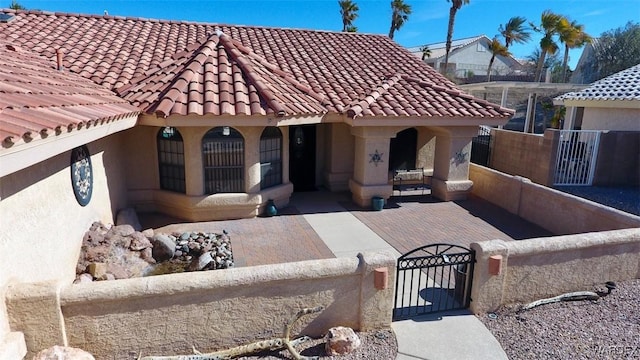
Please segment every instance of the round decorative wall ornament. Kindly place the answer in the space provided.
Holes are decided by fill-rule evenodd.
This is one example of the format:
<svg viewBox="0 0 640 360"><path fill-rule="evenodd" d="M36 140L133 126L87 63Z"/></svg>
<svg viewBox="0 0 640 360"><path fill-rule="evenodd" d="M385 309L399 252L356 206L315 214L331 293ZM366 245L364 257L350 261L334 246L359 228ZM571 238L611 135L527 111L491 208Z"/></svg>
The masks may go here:
<svg viewBox="0 0 640 360"><path fill-rule="evenodd" d="M81 206L86 206L91 200L93 184L93 177L92 166L89 151L85 144L72 150L71 155L71 161L70 165L71 171L71 180L74 193L76 199Z"/></svg>

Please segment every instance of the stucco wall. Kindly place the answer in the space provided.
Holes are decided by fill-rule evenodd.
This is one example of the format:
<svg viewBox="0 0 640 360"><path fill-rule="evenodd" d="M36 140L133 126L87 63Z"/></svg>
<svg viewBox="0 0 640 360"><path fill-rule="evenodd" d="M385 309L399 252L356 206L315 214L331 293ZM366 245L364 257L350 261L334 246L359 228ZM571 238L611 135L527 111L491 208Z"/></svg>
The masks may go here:
<svg viewBox="0 0 640 360"><path fill-rule="evenodd" d="M640 131L640 109L616 108L585 107L581 125L582 130L600 130L623 131Z"/></svg>
<svg viewBox="0 0 640 360"><path fill-rule="evenodd" d="M113 135L105 139L88 144L93 170L93 191L91 200L87 206L81 207L76 200L72 189L69 164L71 156L69 151L33 166L2 178L0 184L1 201L0 206L1 219L0 228L0 286L10 281L23 282L32 282L56 279L73 279L75 275L75 268L83 235L94 220L112 224L116 211L126 206L125 175L119 161L121 157L119 135Z"/></svg>
<svg viewBox="0 0 640 360"><path fill-rule="evenodd" d="M93 171L93 191L91 200L87 206L81 207L76 200L71 185L70 163L71 151L66 152L0 179L0 349L0 358L14 358L3 351L20 351L21 334L17 332L10 333L3 301L5 288L11 283L46 281L56 279L65 279L70 282L75 276L75 269L83 236L93 221L112 223L117 210L126 207L125 173L119 160L122 156L120 142L121 134L115 134L87 145L90 152Z"/></svg>
<svg viewBox="0 0 640 360"><path fill-rule="evenodd" d="M595 170L593 184L603 186L640 186L640 131L632 132L624 132L613 131L601 133L600 140L597 164ZM640 122L640 113L639 116L636 122Z"/></svg>
<svg viewBox="0 0 640 360"><path fill-rule="evenodd" d="M537 183L549 186L553 181L551 170L555 163L555 157L557 149L557 142L559 138L559 132L550 130L545 131L543 136L506 130L496 129L492 129L491 134L492 138L491 143L490 162L489 160L490 167L499 171L528 178Z"/></svg>
<svg viewBox="0 0 640 360"><path fill-rule="evenodd" d="M640 228L620 230L506 242L501 240L494 240L471 244L471 248L476 252L476 264L474 272L471 309L477 314L495 310L504 304L525 303L574 291L592 291L594 286L601 286L607 281L622 281L640 278ZM501 261L499 272L490 273L489 262Z"/></svg>
<svg viewBox="0 0 640 360"><path fill-rule="evenodd" d="M556 234L571 234L640 227L640 217L624 212L581 198L533 183L528 179L517 176L513 176L471 163L470 168L470 179L473 183L472 194L487 200L526 220L538 225Z"/></svg>
<svg viewBox="0 0 640 360"><path fill-rule="evenodd" d="M138 354L151 355L190 354L192 345L202 351L211 351L258 340L282 336L283 324L293 318L297 311L306 307L325 306L323 313L303 318L293 334L303 333L314 337L321 336L329 327L341 325L363 330L382 328L390 326L393 303L395 258L390 253L368 253L355 258L338 258L213 271L177 274L76 285L62 285L54 283L37 284L10 288L7 298L8 309L14 327L24 332L30 354L64 340L71 346L83 348L95 355L97 359L136 359ZM374 287L375 269L387 269L389 278L387 289L378 289ZM41 310L37 313L32 311L34 306Z"/></svg>

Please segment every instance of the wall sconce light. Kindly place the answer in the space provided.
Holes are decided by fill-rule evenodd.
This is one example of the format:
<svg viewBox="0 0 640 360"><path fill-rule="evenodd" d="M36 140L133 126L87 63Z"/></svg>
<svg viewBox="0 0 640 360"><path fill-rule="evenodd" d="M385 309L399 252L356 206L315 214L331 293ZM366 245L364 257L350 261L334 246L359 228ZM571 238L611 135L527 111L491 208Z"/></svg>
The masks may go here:
<svg viewBox="0 0 640 360"><path fill-rule="evenodd" d="M230 134L230 128L228 126L224 126L222 131L222 135L225 136L229 136Z"/></svg>

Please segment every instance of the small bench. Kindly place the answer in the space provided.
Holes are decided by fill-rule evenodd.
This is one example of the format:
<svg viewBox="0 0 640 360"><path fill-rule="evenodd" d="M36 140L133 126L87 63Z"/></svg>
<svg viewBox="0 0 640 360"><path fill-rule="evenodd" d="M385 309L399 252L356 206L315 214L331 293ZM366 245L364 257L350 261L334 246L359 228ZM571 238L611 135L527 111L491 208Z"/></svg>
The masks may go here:
<svg viewBox="0 0 640 360"><path fill-rule="evenodd" d="M426 185L425 176L424 172L424 168L417 168L415 169L406 170L402 169L394 170L393 177L393 190L398 190L400 196L402 196L403 186L412 185L420 186L422 191L423 196Z"/></svg>

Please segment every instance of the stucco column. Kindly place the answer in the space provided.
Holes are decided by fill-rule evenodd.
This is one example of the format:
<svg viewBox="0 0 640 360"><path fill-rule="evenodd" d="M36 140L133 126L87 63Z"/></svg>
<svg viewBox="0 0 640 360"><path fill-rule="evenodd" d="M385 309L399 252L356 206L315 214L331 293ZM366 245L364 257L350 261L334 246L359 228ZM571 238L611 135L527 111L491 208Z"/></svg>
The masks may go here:
<svg viewBox="0 0 640 360"><path fill-rule="evenodd" d="M355 142L350 130L350 126L342 123L331 123L324 125L328 136L325 136L325 160L323 178L324 185L331 191L343 191L348 190L349 182L353 174L354 166L354 147Z"/></svg>
<svg viewBox="0 0 640 360"><path fill-rule="evenodd" d="M264 127L244 127L236 129L240 131L244 138L244 146L245 152L244 156L245 162L245 191L250 194L256 194L260 192L261 171L260 164L260 138Z"/></svg>
<svg viewBox="0 0 640 360"><path fill-rule="evenodd" d="M439 128L436 130L437 136L435 151L434 169L432 181L432 195L442 200L448 201L453 200L466 199L467 195L471 190L472 183L469 179L469 165L471 150L472 138L477 135L478 127L451 127L449 128Z"/></svg>
<svg viewBox="0 0 640 360"><path fill-rule="evenodd" d="M183 140L185 163L185 175L186 195L193 196L200 196L204 194L204 186L202 162L202 138L209 128L191 127L179 127L178 131L182 134Z"/></svg>
<svg viewBox="0 0 640 360"><path fill-rule="evenodd" d="M389 184L388 177L388 169L390 142L390 138L395 137L397 129L395 128L371 127L355 127L351 129L351 134L355 136L354 170L352 179L349 182L349 188L352 193L352 198L355 203L363 207L367 207L371 206L371 200L374 196L378 196L387 199L392 195L392 185Z"/></svg>

